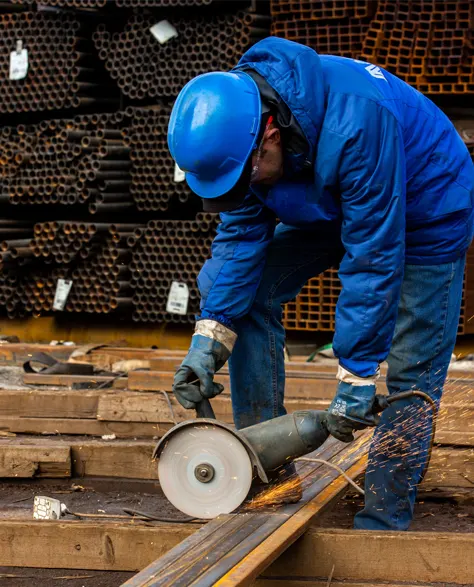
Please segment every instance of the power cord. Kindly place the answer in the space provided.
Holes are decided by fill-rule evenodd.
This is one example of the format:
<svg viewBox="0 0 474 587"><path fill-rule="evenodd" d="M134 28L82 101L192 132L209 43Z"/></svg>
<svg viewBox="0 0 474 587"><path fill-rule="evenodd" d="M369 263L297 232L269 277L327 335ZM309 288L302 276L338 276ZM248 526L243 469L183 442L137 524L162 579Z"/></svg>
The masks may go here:
<svg viewBox="0 0 474 587"><path fill-rule="evenodd" d="M326 460L317 458L304 457L301 457L294 460L296 461L313 462L321 463L333 468L339 472L361 495L365 495L365 491L347 475L345 471L344 471L337 465Z"/></svg>
<svg viewBox="0 0 474 587"><path fill-rule="evenodd" d="M435 401L425 392L409 390L411 391L402 392L395 394L386 398L387 403L391 404L402 399L406 399L415 396L420 397L429 404L432 411L432 422L430 438L430 442L428 450L428 456L424 465L419 483L421 483L425 476L430 462L433 448L436 430L436 425L437 407ZM356 483L338 466L324 459L305 457L296 458L295 461L312 462L322 463L336 470L346 479L348 483L356 489L361 495L365 495L365 491Z"/></svg>
<svg viewBox="0 0 474 587"><path fill-rule="evenodd" d="M74 516L80 519L82 518L99 519L128 519L126 520L135 519L141 521L156 521L166 523L203 523L204 521L197 518L190 517L175 519L177 518L171 518L159 516L127 508L123 508L123 511L128 515L118 514L98 514L75 512L65 508L64 513Z"/></svg>

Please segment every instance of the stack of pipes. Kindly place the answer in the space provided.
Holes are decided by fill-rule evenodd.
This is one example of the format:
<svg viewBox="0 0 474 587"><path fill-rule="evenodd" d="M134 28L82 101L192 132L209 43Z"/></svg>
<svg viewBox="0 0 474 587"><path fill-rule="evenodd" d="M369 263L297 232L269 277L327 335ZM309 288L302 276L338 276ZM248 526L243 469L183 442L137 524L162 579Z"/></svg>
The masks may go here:
<svg viewBox="0 0 474 587"><path fill-rule="evenodd" d="M32 256L32 254L29 248L29 244L33 236L33 223L26 221L0 219L0 252L1 256L0 269L2 271L11 267L17 267L25 265Z"/></svg>
<svg viewBox="0 0 474 587"><path fill-rule="evenodd" d="M141 234L144 225L134 224L83 223L69 222L45 222L34 225L34 238L30 239L4 241L0 247L9 246L4 255L11 255L15 265L9 265L3 270L0 281L0 301L10 317L21 317L29 314L40 315L52 311L58 279L72 280L72 287L65 308L68 312L119 313L130 316L132 311L132 298L130 265L137 234ZM29 265L25 268L18 262L28 258ZM20 251L20 257L13 256L14 251ZM44 267L49 263L53 267ZM129 241L134 236L135 242ZM41 263L36 263L39 256Z"/></svg>
<svg viewBox="0 0 474 587"><path fill-rule="evenodd" d="M121 31L110 32L105 24L100 24L93 36L100 58L104 60L105 66L124 94L133 99L164 97L175 97L186 83L196 75L213 70L228 70L234 66L240 57L251 44L268 35L269 17L243 12L235 14L211 14L206 17L184 18L180 16L168 17L169 22L177 30L177 35L164 43L159 43L150 30L157 22L157 17L140 14L136 14L130 17Z"/></svg>
<svg viewBox="0 0 474 587"><path fill-rule="evenodd" d="M145 225L133 224L96 224L96 229L99 233L103 231L106 240L93 244L92 251L71 273L73 283L66 307L66 311L73 312L102 313L119 312L127 316L132 314L132 294L130 265L137 233L140 234Z"/></svg>
<svg viewBox="0 0 474 587"><path fill-rule="evenodd" d="M96 25L86 23L70 13L28 12L0 13L0 73L2 81L0 85L0 113L11 113L81 108L111 108L118 104L118 90L107 82L109 78L95 55L94 47L90 39L90 28ZM18 41L22 44L21 48L28 52L28 74L22 79L10 79L10 53L19 50Z"/></svg>
<svg viewBox="0 0 474 587"><path fill-rule="evenodd" d="M130 193L131 173L130 149L124 136L126 127L130 119L124 112L108 114L78 115L71 119L41 121L38 125L3 127L0 131L0 175L3 185L0 204L65 204L88 203L90 213L111 213L127 211L134 207Z"/></svg>
<svg viewBox="0 0 474 587"><path fill-rule="evenodd" d="M99 9L107 7L130 8L164 8L186 6L204 6L210 4L214 0L42 0L41 4L45 6L63 8L73 8L83 10L88 10ZM27 5L35 4L38 0L10 0L12 4Z"/></svg>
<svg viewBox="0 0 474 587"><path fill-rule="evenodd" d="M43 0L44 6L90 10L92 14L38 10L33 0L17 0L28 8L0 15L4 56L0 62L6 81L0 89L0 113L61 110L61 118L50 115L14 119L22 124L0 127L0 204L3 216L15 214L22 205L34 205L42 220L36 223L17 220L0 221L0 301L10 317L50 313L60 278L73 281L64 310L69 312L116 313L142 321L192 322L199 305L196 277L209 252L218 219L210 214L196 214L201 205L180 175L168 151L166 137L171 106L131 107L114 113L76 114L72 109L90 106L115 110L121 90L129 98L174 98L184 84L195 75L211 70L231 68L250 45L268 34L270 18L249 12L229 13L229 4L207 0ZM172 281L186 282L191 297L186 314L168 314L165 307ZM29 72L23 80L8 80L9 52L15 50L19 39L28 52ZM110 5L120 8L210 7L206 12L186 12L186 19L176 12L149 11L142 14L122 11L119 18L110 19ZM161 45L149 29L165 16L177 29L178 36ZM153 220L143 225L141 213L154 211L158 216L182 220ZM107 221L91 222L87 214L103 214ZM63 214L56 205L76 206ZM128 224L111 223L127 214Z"/></svg>
<svg viewBox="0 0 474 587"><path fill-rule="evenodd" d="M200 200L193 193L184 180L184 176L176 172L175 164L170 154L167 143L167 129L171 108L166 106L152 108L138 108L133 110L132 122L127 130L127 139L130 145L130 157L133 163L131 174L132 182L130 190L133 196L136 208L141 211L167 212L171 210L179 217L185 209L187 215L197 212L201 208Z"/></svg>
<svg viewBox="0 0 474 587"><path fill-rule="evenodd" d="M139 322L164 322L187 323L192 322L199 309L199 294L196 282L197 276L204 262L209 256L212 242L219 219L214 215L200 212L194 221L159 221L153 220L149 222L134 252L130 268L134 293L133 298L134 309L133 320ZM173 282L185 283L189 292L189 302L185 314L168 313L166 309L169 292Z"/></svg>

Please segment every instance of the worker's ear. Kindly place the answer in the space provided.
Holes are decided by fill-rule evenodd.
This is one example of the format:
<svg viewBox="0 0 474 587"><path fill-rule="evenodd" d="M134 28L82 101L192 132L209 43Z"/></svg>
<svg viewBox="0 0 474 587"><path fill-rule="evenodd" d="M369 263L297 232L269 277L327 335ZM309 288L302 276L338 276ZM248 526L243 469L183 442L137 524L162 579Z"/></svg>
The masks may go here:
<svg viewBox="0 0 474 587"><path fill-rule="evenodd" d="M281 137L279 128L270 128L266 133L265 141L266 140L270 144L272 144L276 146L280 144L281 142Z"/></svg>

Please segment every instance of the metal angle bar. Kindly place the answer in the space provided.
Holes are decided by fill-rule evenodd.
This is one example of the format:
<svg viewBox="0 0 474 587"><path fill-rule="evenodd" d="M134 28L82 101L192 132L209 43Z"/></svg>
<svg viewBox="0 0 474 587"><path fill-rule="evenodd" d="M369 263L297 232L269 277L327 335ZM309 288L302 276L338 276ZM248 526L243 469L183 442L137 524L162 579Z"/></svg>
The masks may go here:
<svg viewBox="0 0 474 587"><path fill-rule="evenodd" d="M292 533L279 546L279 552L291 545L305 530L313 517L338 496L348 483L333 469L328 469L322 477L316 472L324 468L323 464L316 465L308 463L301 470L302 474L311 480L316 473L316 478L305 491L303 500L297 504L287 505L275 511L259 513L257 519L254 514L247 519L253 530L249 533L245 528L246 523L239 527L237 540L227 535L222 542L222 548L213 546L220 534L219 528L225 525L222 519L232 519L249 515L244 513L222 516L210 522L195 535L186 540L125 583L122 587L188 587L208 587L216 585L250 585L252 580L277 557L264 547L267 540L290 524ZM364 470L371 433L364 433L349 447L337 441L329 441L329 447L315 451L312 455L329 459L337 456L339 463L344 470L358 474ZM197 543L204 556L197 562L194 553L189 554L189 547L196 548ZM255 551L258 560L249 567L247 562ZM264 562L260 561L262 547L265 553ZM208 533L212 544L206 544ZM236 574L233 579L234 569Z"/></svg>

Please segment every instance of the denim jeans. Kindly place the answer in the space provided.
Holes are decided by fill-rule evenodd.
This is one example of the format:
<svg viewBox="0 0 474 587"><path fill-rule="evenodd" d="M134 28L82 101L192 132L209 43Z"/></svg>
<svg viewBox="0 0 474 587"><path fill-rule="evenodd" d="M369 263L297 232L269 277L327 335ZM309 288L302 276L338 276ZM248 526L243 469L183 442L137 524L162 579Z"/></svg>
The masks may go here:
<svg viewBox="0 0 474 587"><path fill-rule="evenodd" d="M282 304L294 298L309 279L340 262L343 254L338 226L327 225L321 231L297 229L279 224L269 249L263 276L250 312L236 323L238 338L229 362L234 423L241 428L285 414L284 401L285 374L284 369L285 330L282 324ZM437 266L416 266L406 265L394 337L388 360L387 386L390 394L412 389L426 392L439 404L448 367L455 342L459 318L465 257L457 261ZM417 486L426 460L432 412L419 397L395 402L384 411L371 446L365 481L366 495L364 509L355 517L355 528L406 530L412 518Z"/></svg>

